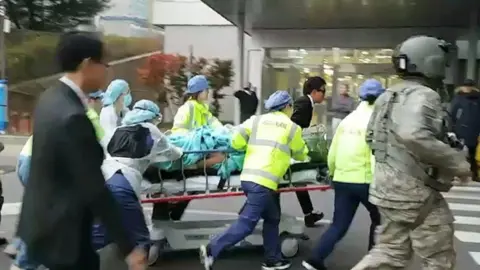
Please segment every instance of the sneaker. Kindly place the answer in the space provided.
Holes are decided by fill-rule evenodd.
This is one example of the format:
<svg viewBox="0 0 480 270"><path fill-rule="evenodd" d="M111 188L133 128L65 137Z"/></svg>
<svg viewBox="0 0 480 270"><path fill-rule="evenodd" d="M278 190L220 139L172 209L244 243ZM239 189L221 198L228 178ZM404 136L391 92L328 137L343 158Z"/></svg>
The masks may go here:
<svg viewBox="0 0 480 270"><path fill-rule="evenodd" d="M322 264L317 263L311 260L305 260L307 261L302 261L302 265L305 269L310 270L327 270L325 266Z"/></svg>
<svg viewBox="0 0 480 270"><path fill-rule="evenodd" d="M13 243L11 243L5 247L4 252L4 253L12 259L15 259L16 256L18 251L17 248L17 246Z"/></svg>
<svg viewBox="0 0 480 270"><path fill-rule="evenodd" d="M308 227L315 227L316 223L322 219L323 219L324 215L322 211L321 213L312 212L312 213L305 215L304 220L305 226Z"/></svg>
<svg viewBox="0 0 480 270"><path fill-rule="evenodd" d="M203 265L205 270L211 270L213 266L214 259L212 255L208 246L202 245L199 250L200 260L201 264Z"/></svg>
<svg viewBox="0 0 480 270"><path fill-rule="evenodd" d="M274 263L266 262L262 264L262 269L265 270L282 270L290 268L291 264L289 261L285 260L281 260L281 261Z"/></svg>

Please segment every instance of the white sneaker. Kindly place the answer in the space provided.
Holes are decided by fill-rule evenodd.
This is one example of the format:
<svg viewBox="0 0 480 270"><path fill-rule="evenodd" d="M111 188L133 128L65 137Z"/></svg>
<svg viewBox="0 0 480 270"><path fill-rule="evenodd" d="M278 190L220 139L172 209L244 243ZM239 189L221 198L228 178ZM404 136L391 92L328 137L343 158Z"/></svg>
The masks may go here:
<svg viewBox="0 0 480 270"><path fill-rule="evenodd" d="M12 264L9 270L23 270L17 266L13 264Z"/></svg>
<svg viewBox="0 0 480 270"><path fill-rule="evenodd" d="M202 265L203 265L205 270L212 270L213 262L214 264L214 259L212 255L211 255L207 246L203 245L202 245L199 250L200 261Z"/></svg>
<svg viewBox="0 0 480 270"><path fill-rule="evenodd" d="M12 258L15 258L17 254L18 250L17 251L17 247L13 242L9 244L4 248L3 252L7 255Z"/></svg>

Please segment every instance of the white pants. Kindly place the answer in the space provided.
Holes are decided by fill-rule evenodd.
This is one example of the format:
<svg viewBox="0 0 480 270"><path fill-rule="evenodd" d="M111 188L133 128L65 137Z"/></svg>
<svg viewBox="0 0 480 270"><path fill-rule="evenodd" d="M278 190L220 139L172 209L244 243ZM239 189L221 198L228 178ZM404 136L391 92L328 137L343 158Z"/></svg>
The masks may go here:
<svg viewBox="0 0 480 270"><path fill-rule="evenodd" d="M332 139L338 126L342 120L343 119L337 118L332 118Z"/></svg>

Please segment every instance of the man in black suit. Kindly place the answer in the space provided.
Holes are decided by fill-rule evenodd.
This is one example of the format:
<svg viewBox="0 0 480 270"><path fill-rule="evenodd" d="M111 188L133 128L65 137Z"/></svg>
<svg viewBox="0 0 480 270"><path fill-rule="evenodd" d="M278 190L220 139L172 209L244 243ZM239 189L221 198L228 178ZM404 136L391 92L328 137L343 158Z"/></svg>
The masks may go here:
<svg viewBox="0 0 480 270"><path fill-rule="evenodd" d="M313 114L314 104L319 104L324 100L326 83L323 78L317 76L308 78L304 84L303 91L304 96L303 96L294 101L293 112L291 120L302 128L306 128L310 126ZM310 197L308 191L300 191L295 193L305 216L304 220L306 227L314 227L317 222L322 219L324 215L323 213L318 213L314 211L312 202Z"/></svg>
<svg viewBox="0 0 480 270"><path fill-rule="evenodd" d="M41 94L34 114L33 143L29 184L25 190L17 234L27 244L29 257L52 270L99 270L99 258L92 244L92 224L97 217L106 225L109 235L116 243L121 256L125 257L131 269L145 269L145 254L141 248L136 248L133 239L123 227L119 207L105 185L105 181L100 168L103 161L103 151L96 138L93 126L86 115L87 94L96 91L104 86L106 78L108 65L104 61L104 45L101 40L88 33L67 33L61 38L57 48L57 59L65 76L61 78L58 85L47 90Z"/></svg>

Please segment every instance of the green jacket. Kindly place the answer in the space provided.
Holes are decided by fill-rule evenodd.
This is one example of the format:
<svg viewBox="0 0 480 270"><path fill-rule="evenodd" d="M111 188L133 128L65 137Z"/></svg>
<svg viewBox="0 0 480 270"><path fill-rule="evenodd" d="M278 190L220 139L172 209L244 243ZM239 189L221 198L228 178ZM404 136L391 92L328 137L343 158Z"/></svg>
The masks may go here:
<svg viewBox="0 0 480 270"><path fill-rule="evenodd" d="M364 101L359 104L356 110L347 116L339 125L334 136L328 155L328 165L330 173L333 177L333 181L349 183L364 184L370 184L373 178L373 165L372 167L373 158L369 147L366 142L366 132L368 123L373 110L373 106Z"/></svg>

